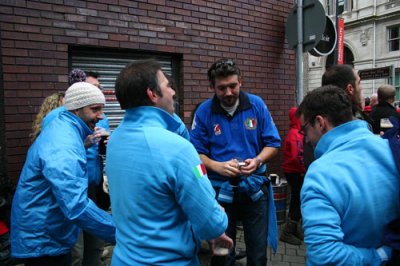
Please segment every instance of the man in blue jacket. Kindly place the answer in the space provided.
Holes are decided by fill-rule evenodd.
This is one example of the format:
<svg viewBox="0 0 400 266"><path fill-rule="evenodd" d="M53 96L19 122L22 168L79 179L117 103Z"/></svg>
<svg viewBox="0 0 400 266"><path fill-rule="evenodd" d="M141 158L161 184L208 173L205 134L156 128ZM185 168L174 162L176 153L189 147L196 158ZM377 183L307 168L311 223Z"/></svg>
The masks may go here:
<svg viewBox="0 0 400 266"><path fill-rule="evenodd" d="M209 178L218 195L218 200L225 209L229 218L229 225L226 232L228 236L235 240L236 236L236 225L238 217L242 218L244 230L248 265L266 265L266 246L267 232L270 245L276 250L277 234L276 221L272 190L268 180L265 176L266 168L266 163L276 155L280 146L280 137L269 111L261 97L241 91L241 73L239 68L233 60L221 59L214 63L208 71L208 76L210 87L215 93L214 97L205 101L197 108L190 135L191 141L200 155L201 159L209 172ZM235 251L231 250L228 260L228 265L235 265Z"/></svg>
<svg viewBox="0 0 400 266"><path fill-rule="evenodd" d="M400 216L399 191L399 173L397 169L387 140L373 135L365 121L353 119L352 104L344 91L332 85L327 85L308 93L300 105L297 112L302 124L301 130L315 147L315 155L316 159L310 166L306 174L301 193L302 216L307 250L307 265L381 265L390 258L391 249L383 245L383 238L387 223Z"/></svg>
<svg viewBox="0 0 400 266"><path fill-rule="evenodd" d="M99 141L97 137L100 130L106 131L110 130L108 118L103 112L103 119L99 120L96 126L97 131L87 137L92 140L89 147L87 147L87 163L89 183L88 190L88 196L97 206L104 210L108 210L110 206L109 195L103 191L103 159L99 155ZM72 249L72 266L97 266L101 265L101 258L104 248L104 241L90 233L82 231L78 238L76 245ZM97 72L89 71L83 73L82 76L86 76L85 81L101 89L99 78L99 74Z"/></svg>
<svg viewBox="0 0 400 266"><path fill-rule="evenodd" d="M62 111L54 120L45 127L32 145L28 152L26 161L21 174L13 202L11 217L11 239L12 257L24 259L25 266L34 265L71 265L71 248L76 242L79 232L79 227L101 238L111 242L115 241L115 228L110 214L98 208L87 196L88 178L86 151L83 142L88 135L92 133L97 122L103 118L102 112L105 101L104 95L97 87L85 82L78 82L69 87L65 96L65 105L66 111Z"/></svg>
<svg viewBox="0 0 400 266"><path fill-rule="evenodd" d="M214 192L209 181L204 167L190 142L176 133L181 125L174 117L174 92L161 69L160 64L153 60L140 60L132 63L120 72L115 85L116 96L122 108L126 110L124 118L116 130L112 134L108 143L106 171L108 177L113 216L117 230L117 243L113 252L112 265L200 265L197 256L200 246L200 240L209 240L216 239L230 248L233 242L224 233L228 222L227 217L214 198Z"/></svg>

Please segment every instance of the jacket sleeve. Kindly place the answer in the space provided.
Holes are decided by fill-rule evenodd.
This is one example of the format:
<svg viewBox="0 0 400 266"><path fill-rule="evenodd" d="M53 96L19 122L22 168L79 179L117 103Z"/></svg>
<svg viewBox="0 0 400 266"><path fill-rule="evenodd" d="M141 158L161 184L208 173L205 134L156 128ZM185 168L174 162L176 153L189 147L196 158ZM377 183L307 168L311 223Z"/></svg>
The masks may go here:
<svg viewBox="0 0 400 266"><path fill-rule="evenodd" d="M345 243L344 236L341 226L341 218L339 212L329 199L324 193L324 189L321 189L317 178L311 174L307 174L305 180L307 180L304 184L301 193L301 203L305 241L307 248L307 261L308 265L381 265L381 259L374 248L361 248L351 245Z"/></svg>
<svg viewBox="0 0 400 266"><path fill-rule="evenodd" d="M210 153L209 146L209 138L206 125L207 124L203 119L207 119L207 113L200 106L196 112L196 113L193 120L192 126L190 132L190 140L194 146L198 153L207 155Z"/></svg>
<svg viewBox="0 0 400 266"><path fill-rule="evenodd" d="M258 120L260 123L259 127L260 126L262 131L261 136L262 136L263 144L265 147L269 147L278 148L281 146L281 141L278 130L268 109L264 102L260 99L262 98L257 97L256 104L257 111L258 115Z"/></svg>
<svg viewBox="0 0 400 266"><path fill-rule="evenodd" d="M181 207L188 218L197 236L203 240L210 240L218 237L223 234L227 227L228 221L226 214L221 209L215 198L215 193L208 178L206 173L202 174L200 170L202 163L198 155L191 145L188 142L186 147L179 152L180 155L177 159L177 165L179 166L176 170L176 176L172 183L174 184L175 197L178 203Z"/></svg>
<svg viewBox="0 0 400 266"><path fill-rule="evenodd" d="M74 148L74 143L70 143L69 146L65 145L62 149L58 148L49 153L47 157L42 160L43 166L43 174L50 185L50 188L61 210L67 219L74 221L79 227L103 239L111 242L115 242L115 227L111 215L100 209L88 198L87 194L88 182L85 152L83 145L81 149Z"/></svg>

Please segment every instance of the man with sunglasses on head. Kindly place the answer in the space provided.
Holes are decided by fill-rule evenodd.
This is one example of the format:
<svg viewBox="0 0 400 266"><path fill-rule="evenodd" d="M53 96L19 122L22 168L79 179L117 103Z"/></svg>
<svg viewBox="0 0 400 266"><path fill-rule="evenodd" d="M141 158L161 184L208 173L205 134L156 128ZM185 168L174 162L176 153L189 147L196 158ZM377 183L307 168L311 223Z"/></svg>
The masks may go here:
<svg viewBox="0 0 400 266"><path fill-rule="evenodd" d="M328 85L319 88L307 94L297 111L297 115L301 121L301 131L315 147L315 155L316 159L310 166L306 174L301 193L301 203L305 241L307 249L307 265L381 265L391 257L391 249L383 244L384 233L388 223L400 215L399 192L399 174L387 140L377 137L370 131L366 122L353 117L352 103L344 91L333 85Z"/></svg>
<svg viewBox="0 0 400 266"><path fill-rule="evenodd" d="M266 265L266 245L267 233L274 234L272 243L276 244L276 222L269 218L274 218L273 195L269 181L265 176L267 162L276 155L280 146L280 137L269 111L262 99L255 95L241 91L242 80L240 70L233 60L222 59L215 62L208 71L208 78L210 87L215 93L214 97L205 101L197 109L190 134L191 140L198 152L209 173L209 178L217 194L217 199L224 208L228 216L229 224L225 233L235 241L237 219L242 218L245 237L247 260L247 265ZM226 265L235 265L235 249L233 249L228 256ZM212 264L216 261L214 256Z"/></svg>

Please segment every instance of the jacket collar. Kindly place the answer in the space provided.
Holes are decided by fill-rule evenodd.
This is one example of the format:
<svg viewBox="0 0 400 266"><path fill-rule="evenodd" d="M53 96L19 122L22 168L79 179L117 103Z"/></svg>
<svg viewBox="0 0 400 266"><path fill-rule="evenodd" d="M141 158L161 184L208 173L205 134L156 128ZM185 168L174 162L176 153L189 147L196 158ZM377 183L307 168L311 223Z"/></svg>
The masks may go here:
<svg viewBox="0 0 400 266"><path fill-rule="evenodd" d="M239 104L234 114L234 115L239 112L243 110L251 108L251 104L247 93L240 91L239 96ZM219 99L218 99L215 94L212 100L212 104L211 109L212 113L220 114L224 115L228 117L231 117L231 115L224 110L221 106Z"/></svg>
<svg viewBox="0 0 400 266"><path fill-rule="evenodd" d="M93 133L93 132L87 125L83 120L73 113L67 110L63 111L60 113L61 119L66 120L72 122L72 123L78 131L83 141L85 140L87 136Z"/></svg>
<svg viewBox="0 0 400 266"><path fill-rule="evenodd" d="M142 107L137 107L126 110L126 114L124 118L123 122L132 123L139 127L161 127L173 132L175 132L182 125L174 117L174 116L163 110L157 107L151 106L140 106Z"/></svg>
<svg viewBox="0 0 400 266"><path fill-rule="evenodd" d="M368 122L361 120L352 120L352 121L345 123L334 128L329 131L322 136L319 141L315 149L314 155L317 160L320 157L324 154L348 142L356 137L366 134L372 134L368 127Z"/></svg>
<svg viewBox="0 0 400 266"><path fill-rule="evenodd" d="M391 104L385 101L386 102L380 102L375 106L382 107L389 107L395 110L397 109Z"/></svg>

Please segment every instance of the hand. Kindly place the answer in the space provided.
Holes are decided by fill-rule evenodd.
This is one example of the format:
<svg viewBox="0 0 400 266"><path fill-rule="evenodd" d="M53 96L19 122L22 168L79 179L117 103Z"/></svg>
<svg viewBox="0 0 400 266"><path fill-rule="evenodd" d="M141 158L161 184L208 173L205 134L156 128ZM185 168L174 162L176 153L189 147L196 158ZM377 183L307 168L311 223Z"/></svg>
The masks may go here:
<svg viewBox="0 0 400 266"><path fill-rule="evenodd" d="M256 171L259 166L260 162L260 161L255 158L251 158L253 159L246 159L244 162L248 163L246 165L241 167L240 170L243 175L250 175Z"/></svg>
<svg viewBox="0 0 400 266"><path fill-rule="evenodd" d="M98 143L101 137L101 133L100 132L95 130L96 131L92 134L87 136L84 142L84 145L86 149L90 148L92 146L96 143Z"/></svg>
<svg viewBox="0 0 400 266"><path fill-rule="evenodd" d="M239 168L238 161L234 159L232 159L232 160L224 162L216 162L216 166L214 169L214 171L223 176L231 177L235 177L241 174L241 172Z"/></svg>
<svg viewBox="0 0 400 266"><path fill-rule="evenodd" d="M223 247L229 249L229 250L233 248L233 242L231 238L229 237L224 233L221 236L215 239L209 241L211 252L212 250L212 255L214 255L215 248L218 246L219 247Z"/></svg>

